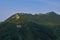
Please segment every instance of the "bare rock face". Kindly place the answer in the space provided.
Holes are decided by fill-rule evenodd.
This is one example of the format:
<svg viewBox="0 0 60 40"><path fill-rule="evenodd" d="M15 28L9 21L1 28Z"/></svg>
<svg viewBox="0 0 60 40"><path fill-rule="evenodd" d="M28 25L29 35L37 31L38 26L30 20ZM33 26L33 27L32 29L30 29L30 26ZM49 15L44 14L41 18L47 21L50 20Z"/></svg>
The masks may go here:
<svg viewBox="0 0 60 40"><path fill-rule="evenodd" d="M20 19L20 17L17 13L16 15L11 18L14 19L15 17L16 20Z"/></svg>
<svg viewBox="0 0 60 40"><path fill-rule="evenodd" d="M16 15L16 20L17 20L21 17L19 15Z"/></svg>

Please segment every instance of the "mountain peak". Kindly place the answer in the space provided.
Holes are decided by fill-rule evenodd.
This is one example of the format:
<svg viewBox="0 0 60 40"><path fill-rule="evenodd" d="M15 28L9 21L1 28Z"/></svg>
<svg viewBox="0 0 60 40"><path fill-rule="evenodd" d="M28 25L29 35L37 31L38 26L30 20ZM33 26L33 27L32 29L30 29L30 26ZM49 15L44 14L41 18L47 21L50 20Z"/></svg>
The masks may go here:
<svg viewBox="0 0 60 40"><path fill-rule="evenodd" d="M51 11L52 12L48 12L47 15L57 15L55 12Z"/></svg>

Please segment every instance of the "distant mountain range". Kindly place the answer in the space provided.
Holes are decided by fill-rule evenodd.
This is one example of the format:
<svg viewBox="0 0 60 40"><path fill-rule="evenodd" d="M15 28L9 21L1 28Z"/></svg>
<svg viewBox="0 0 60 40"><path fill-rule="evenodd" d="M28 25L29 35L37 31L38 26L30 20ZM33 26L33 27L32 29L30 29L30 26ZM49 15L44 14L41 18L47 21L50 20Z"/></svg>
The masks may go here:
<svg viewBox="0 0 60 40"><path fill-rule="evenodd" d="M13 15L6 20L5 21L5 22L18 23L25 23L30 21L41 24L46 25L60 25L60 15L56 14L58 13L53 12L49 12L45 14L34 14L34 15L26 13L17 13ZM16 19L19 18L18 20Z"/></svg>

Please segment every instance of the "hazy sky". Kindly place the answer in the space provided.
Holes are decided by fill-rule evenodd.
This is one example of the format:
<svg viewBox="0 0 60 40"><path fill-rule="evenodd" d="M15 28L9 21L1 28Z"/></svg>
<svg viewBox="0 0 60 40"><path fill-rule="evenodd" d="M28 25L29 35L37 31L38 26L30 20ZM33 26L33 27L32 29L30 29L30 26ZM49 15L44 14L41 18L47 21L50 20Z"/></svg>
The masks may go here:
<svg viewBox="0 0 60 40"><path fill-rule="evenodd" d="M59 14L60 12L60 0L0 0L0 21L2 21L6 19L15 13L19 12L23 12L34 13L45 13L50 11L54 11Z"/></svg>

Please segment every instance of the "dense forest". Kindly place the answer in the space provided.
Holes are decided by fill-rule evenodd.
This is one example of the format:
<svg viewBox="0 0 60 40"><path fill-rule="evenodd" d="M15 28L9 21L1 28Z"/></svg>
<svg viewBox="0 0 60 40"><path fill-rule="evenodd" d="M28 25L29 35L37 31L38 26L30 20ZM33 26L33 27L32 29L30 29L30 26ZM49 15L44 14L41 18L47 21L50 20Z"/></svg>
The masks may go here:
<svg viewBox="0 0 60 40"><path fill-rule="evenodd" d="M2 22L0 22L0 40L60 40L60 15L56 14L58 13L53 12L49 12L45 14L39 14L41 13L37 14L21 13L17 13L13 15L4 21ZM21 27L17 27L17 25L20 26L21 24Z"/></svg>

